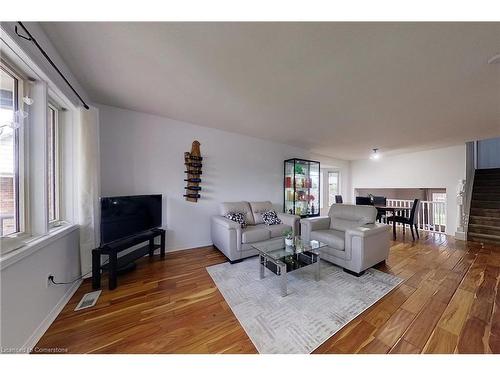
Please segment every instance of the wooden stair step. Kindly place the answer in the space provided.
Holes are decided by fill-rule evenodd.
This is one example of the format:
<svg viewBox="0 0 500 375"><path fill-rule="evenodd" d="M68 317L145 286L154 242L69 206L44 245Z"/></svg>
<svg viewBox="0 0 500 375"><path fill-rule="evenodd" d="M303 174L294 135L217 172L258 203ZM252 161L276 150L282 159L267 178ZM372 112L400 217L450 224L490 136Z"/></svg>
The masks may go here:
<svg viewBox="0 0 500 375"><path fill-rule="evenodd" d="M500 201L495 201L477 200L472 200L471 207L476 208L487 208L485 209L492 208L499 208L500 210Z"/></svg>
<svg viewBox="0 0 500 375"><path fill-rule="evenodd" d="M484 234L469 232L467 236L467 239L471 241L478 242L484 242L491 243L500 244L500 236L492 235L488 234Z"/></svg>
<svg viewBox="0 0 500 375"><path fill-rule="evenodd" d="M483 208L471 207L470 214L472 216L479 216L496 218L500 218L500 209L496 208Z"/></svg>
<svg viewBox="0 0 500 375"><path fill-rule="evenodd" d="M473 193L496 193L498 192L500 188L495 186L480 186L474 185L473 189Z"/></svg>
<svg viewBox="0 0 500 375"><path fill-rule="evenodd" d="M475 175L475 179L481 179L496 178L500 178L500 173L491 173L487 174L477 174Z"/></svg>
<svg viewBox="0 0 500 375"><path fill-rule="evenodd" d="M490 192L491 193L478 192L474 192L472 196L472 200L477 200L496 201L500 201L500 192L496 193Z"/></svg>
<svg viewBox="0 0 500 375"><path fill-rule="evenodd" d="M500 184L500 179L496 178L489 178L487 179L475 179L474 184L476 186L497 186L497 188Z"/></svg>
<svg viewBox="0 0 500 375"><path fill-rule="evenodd" d="M490 168L486 169L476 169L475 173L478 174L500 174L500 168Z"/></svg>
<svg viewBox="0 0 500 375"><path fill-rule="evenodd" d="M500 227L500 217L483 216L475 215L470 215L469 220L469 225L472 224L495 226Z"/></svg>
<svg viewBox="0 0 500 375"><path fill-rule="evenodd" d="M495 226L480 224L469 224L468 229L469 233L480 234L486 234L498 236L499 236L500 239L500 226Z"/></svg>

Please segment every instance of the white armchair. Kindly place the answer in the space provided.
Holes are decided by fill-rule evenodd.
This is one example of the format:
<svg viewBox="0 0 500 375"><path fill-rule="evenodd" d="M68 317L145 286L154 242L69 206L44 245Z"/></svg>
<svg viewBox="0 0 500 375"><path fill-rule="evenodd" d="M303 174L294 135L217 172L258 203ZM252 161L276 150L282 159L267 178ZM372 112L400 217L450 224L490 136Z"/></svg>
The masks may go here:
<svg viewBox="0 0 500 375"><path fill-rule="evenodd" d="M342 204L333 204L330 209L327 217L304 219L300 220L301 226L302 238L306 240L317 240L330 245L321 251L321 258L344 268L346 272L359 276L363 274L365 270L385 260L389 255L390 232L390 226L383 224L376 223L377 209L371 206L361 206Z"/></svg>

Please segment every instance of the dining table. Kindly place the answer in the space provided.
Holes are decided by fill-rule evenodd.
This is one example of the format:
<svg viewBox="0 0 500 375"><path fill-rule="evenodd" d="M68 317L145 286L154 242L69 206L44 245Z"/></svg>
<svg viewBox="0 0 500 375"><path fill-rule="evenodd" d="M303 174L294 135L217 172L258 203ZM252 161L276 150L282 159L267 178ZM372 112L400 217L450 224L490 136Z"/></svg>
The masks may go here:
<svg viewBox="0 0 500 375"><path fill-rule="evenodd" d="M411 207L400 207L384 205L374 205L374 206L377 210L380 213L387 214L388 212L392 213L393 216L396 216L396 213L400 212L400 217L405 212L411 211ZM396 221L392 219L393 233L393 240L396 240Z"/></svg>

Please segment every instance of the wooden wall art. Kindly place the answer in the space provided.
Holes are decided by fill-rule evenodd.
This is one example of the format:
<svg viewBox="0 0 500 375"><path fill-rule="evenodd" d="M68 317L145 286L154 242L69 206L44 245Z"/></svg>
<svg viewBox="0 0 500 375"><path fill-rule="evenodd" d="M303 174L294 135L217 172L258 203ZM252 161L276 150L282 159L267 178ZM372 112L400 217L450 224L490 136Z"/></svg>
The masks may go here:
<svg viewBox="0 0 500 375"><path fill-rule="evenodd" d="M203 158L201 157L200 148L200 143L196 140L192 142L191 152L184 152L185 163L187 178L183 181L186 181L186 193L184 196L186 200L192 202L196 202L200 197L201 186L202 162Z"/></svg>

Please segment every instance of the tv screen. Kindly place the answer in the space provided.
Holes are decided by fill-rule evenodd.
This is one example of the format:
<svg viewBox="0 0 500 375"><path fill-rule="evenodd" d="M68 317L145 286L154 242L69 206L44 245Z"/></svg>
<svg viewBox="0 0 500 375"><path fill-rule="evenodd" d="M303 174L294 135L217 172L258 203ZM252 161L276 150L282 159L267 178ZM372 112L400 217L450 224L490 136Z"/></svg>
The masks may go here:
<svg viewBox="0 0 500 375"><path fill-rule="evenodd" d="M139 195L136 196L104 197L100 199L101 207L101 245L102 245L146 231L150 229L161 227L162 223L162 195Z"/></svg>

